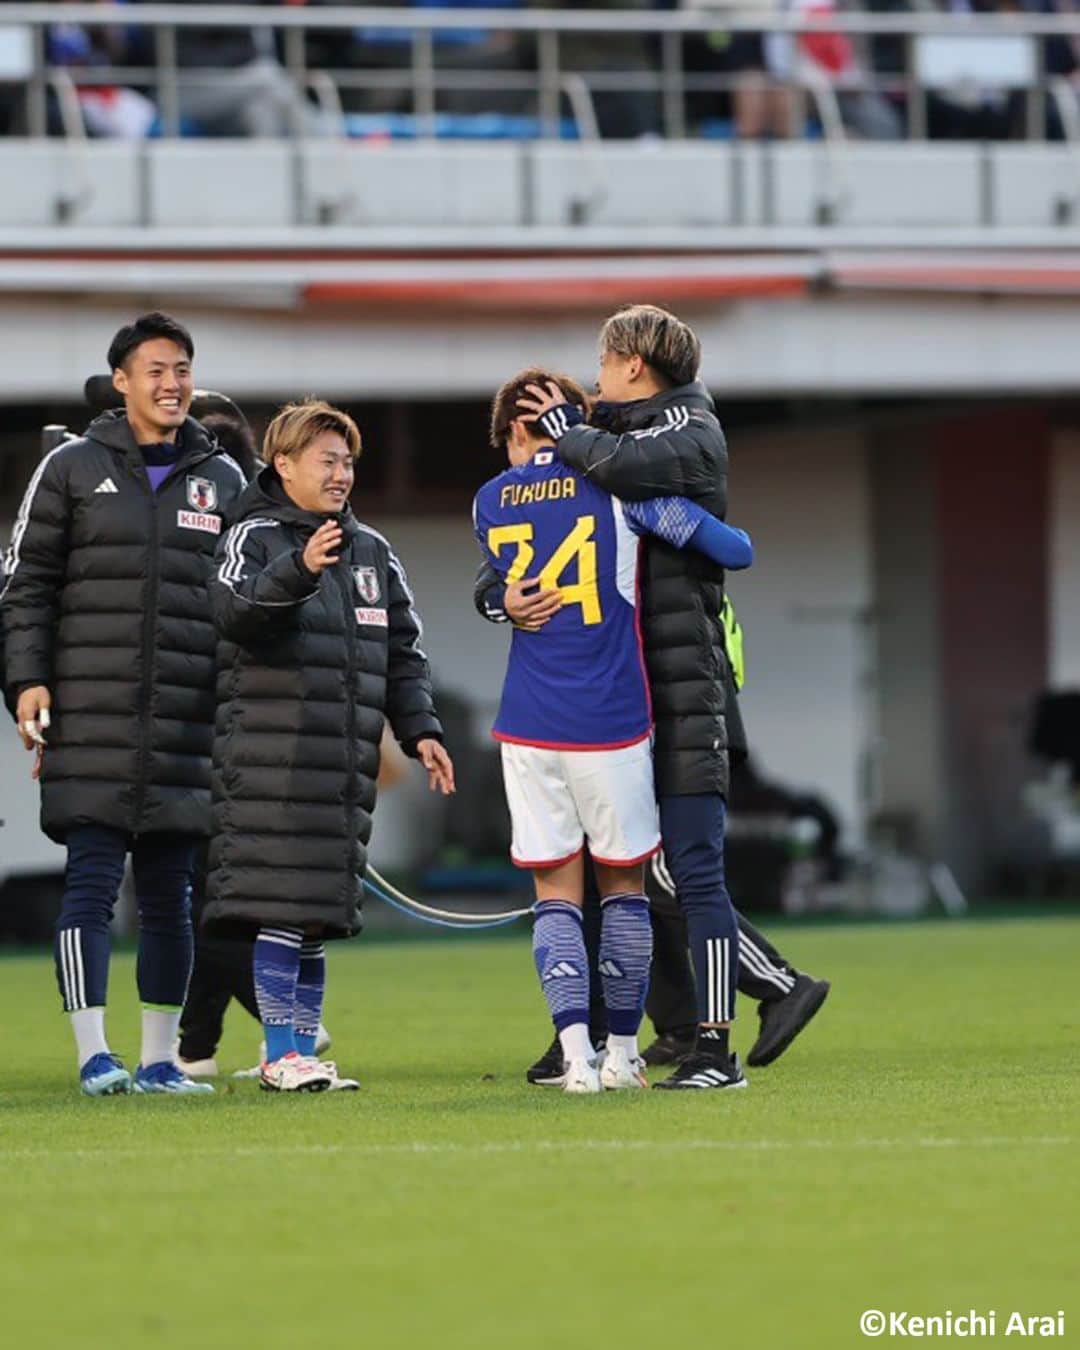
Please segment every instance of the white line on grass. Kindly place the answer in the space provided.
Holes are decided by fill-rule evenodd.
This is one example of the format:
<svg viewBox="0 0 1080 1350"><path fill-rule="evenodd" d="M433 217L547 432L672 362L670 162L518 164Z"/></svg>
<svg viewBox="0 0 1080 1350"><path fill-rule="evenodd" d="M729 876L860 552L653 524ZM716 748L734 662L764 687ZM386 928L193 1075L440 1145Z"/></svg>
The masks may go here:
<svg viewBox="0 0 1080 1350"><path fill-rule="evenodd" d="M207 1147L194 1139L190 1150L153 1147L110 1147L99 1149L32 1148L0 1149L0 1163L33 1159L113 1160L117 1158L215 1156L234 1158L276 1156L471 1156L579 1153L587 1150L608 1153L645 1151L666 1154L702 1151L729 1152L848 1151L1010 1149L1073 1147L1080 1141L1070 1136L1007 1136L953 1137L916 1136L903 1138L882 1138L774 1140L689 1139L681 1140L552 1140L496 1141L474 1144L445 1141L357 1144L278 1144Z"/></svg>

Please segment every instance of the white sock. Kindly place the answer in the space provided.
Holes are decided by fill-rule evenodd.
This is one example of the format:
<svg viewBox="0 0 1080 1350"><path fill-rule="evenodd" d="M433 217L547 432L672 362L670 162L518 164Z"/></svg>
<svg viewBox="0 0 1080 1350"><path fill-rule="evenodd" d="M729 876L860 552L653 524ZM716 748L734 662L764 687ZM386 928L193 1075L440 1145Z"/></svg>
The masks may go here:
<svg viewBox="0 0 1080 1350"><path fill-rule="evenodd" d="M587 1023L574 1024L559 1032L559 1038L565 1059L569 1061L575 1059L593 1059L595 1053L589 1037Z"/></svg>
<svg viewBox="0 0 1080 1350"><path fill-rule="evenodd" d="M625 1035L609 1034L607 1041L608 1049L623 1049L631 1059L639 1058L638 1039L636 1034L631 1036Z"/></svg>
<svg viewBox="0 0 1080 1350"><path fill-rule="evenodd" d="M95 1054L110 1052L105 1036L104 1023L105 1007L91 1007L74 1011L69 1014L77 1046L77 1052L80 1070Z"/></svg>
<svg viewBox="0 0 1080 1350"><path fill-rule="evenodd" d="M169 1010L144 1007L142 1013L142 1045L140 1064L145 1067L162 1062L172 1062L173 1054L173 1045L178 1035L181 1009Z"/></svg>

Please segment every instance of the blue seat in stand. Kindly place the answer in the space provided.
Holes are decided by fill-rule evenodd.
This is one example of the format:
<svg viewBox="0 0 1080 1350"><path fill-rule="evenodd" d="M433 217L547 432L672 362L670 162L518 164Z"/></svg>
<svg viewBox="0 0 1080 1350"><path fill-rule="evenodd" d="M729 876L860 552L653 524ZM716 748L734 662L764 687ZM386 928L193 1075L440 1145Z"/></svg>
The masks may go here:
<svg viewBox="0 0 1080 1350"><path fill-rule="evenodd" d="M518 140L537 140L543 135L543 126L538 118L522 115L437 113L434 118L434 132L437 139L487 141ZM345 119L349 138L364 139L414 140L427 131L422 120L409 113L370 114L350 112ZM578 129L572 118L562 118L559 125L559 137L563 140L578 140Z"/></svg>

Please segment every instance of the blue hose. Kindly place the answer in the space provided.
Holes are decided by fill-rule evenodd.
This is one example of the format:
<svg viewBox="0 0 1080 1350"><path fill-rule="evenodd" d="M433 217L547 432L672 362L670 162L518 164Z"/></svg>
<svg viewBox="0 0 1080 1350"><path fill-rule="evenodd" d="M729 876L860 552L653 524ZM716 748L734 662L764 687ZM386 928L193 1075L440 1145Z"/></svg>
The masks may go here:
<svg viewBox="0 0 1080 1350"><path fill-rule="evenodd" d="M447 918L438 918L416 911L393 899L367 876L364 881L364 887L392 908L418 921L458 931L487 930L501 927L515 922L530 911L489 920L462 920L458 921Z"/></svg>

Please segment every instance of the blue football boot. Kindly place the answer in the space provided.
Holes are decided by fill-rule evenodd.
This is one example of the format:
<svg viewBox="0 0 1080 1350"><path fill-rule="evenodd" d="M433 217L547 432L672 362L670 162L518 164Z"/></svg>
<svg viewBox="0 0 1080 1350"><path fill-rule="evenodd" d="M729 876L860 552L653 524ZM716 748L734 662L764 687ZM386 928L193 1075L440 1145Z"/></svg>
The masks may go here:
<svg viewBox="0 0 1080 1350"><path fill-rule="evenodd" d="M133 1088L136 1093L199 1094L204 1095L213 1093L214 1089L211 1084L191 1079L171 1061L163 1061L147 1066L139 1065L135 1072Z"/></svg>
<svg viewBox="0 0 1080 1350"><path fill-rule="evenodd" d="M132 1079L129 1072L115 1055L103 1052L93 1055L80 1069L80 1081L81 1091L86 1095L93 1097L129 1094L132 1090Z"/></svg>

